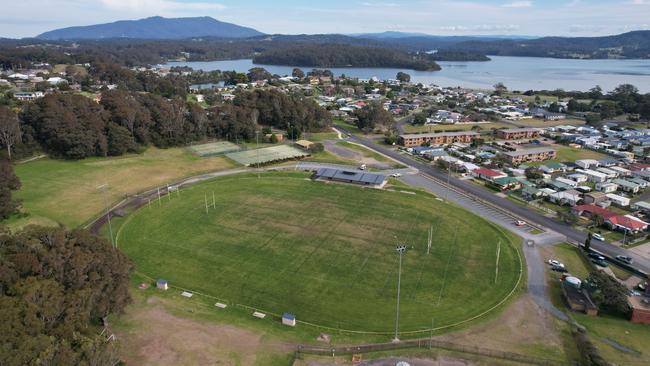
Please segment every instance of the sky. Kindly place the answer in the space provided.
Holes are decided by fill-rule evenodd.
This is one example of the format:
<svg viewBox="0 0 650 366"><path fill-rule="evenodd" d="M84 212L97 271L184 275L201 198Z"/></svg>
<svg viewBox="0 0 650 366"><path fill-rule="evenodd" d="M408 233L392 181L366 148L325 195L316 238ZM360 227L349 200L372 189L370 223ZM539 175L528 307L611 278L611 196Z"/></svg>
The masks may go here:
<svg viewBox="0 0 650 366"><path fill-rule="evenodd" d="M46 31L62 27L103 23L128 19L136 19L157 15L167 17L210 16L220 20L251 27L268 34L364 33L390 31L414 32L441 35L467 35L594 36L624 33L631 30L650 29L650 0L404 0L326 0L316 1L278 0L19 0L3 0L0 10L0 37L17 38L30 37Z"/></svg>

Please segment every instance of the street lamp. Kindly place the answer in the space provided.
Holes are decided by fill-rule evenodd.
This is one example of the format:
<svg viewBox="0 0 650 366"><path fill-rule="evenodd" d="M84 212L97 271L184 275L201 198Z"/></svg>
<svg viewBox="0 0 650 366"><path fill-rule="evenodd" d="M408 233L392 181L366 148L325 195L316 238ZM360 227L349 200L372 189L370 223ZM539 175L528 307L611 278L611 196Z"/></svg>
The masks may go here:
<svg viewBox="0 0 650 366"><path fill-rule="evenodd" d="M402 260L403 254L406 249L406 245L402 244L396 247L396 250L399 254L399 264L398 275L397 294L396 317L395 332L395 336L392 342L398 342L399 340L398 336L399 320L400 295L401 281L401 276Z"/></svg>

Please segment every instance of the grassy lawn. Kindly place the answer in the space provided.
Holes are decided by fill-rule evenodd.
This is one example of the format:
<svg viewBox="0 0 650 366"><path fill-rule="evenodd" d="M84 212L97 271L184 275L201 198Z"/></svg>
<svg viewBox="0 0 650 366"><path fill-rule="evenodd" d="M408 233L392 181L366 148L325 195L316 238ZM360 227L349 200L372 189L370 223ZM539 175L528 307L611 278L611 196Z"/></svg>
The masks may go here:
<svg viewBox="0 0 650 366"><path fill-rule="evenodd" d="M557 157L554 161L562 162L565 161L573 161L583 159L602 159L607 157L607 155L599 152L587 149L574 148L567 146L558 144L550 146L557 151Z"/></svg>
<svg viewBox="0 0 650 366"><path fill-rule="evenodd" d="M582 120L569 118L562 120L553 121L549 121L542 119L536 118L531 119L524 119L516 121L513 121L513 123L519 126L531 127L542 128L547 127L551 127L563 125L572 125L577 126L584 125L586 121Z"/></svg>
<svg viewBox="0 0 650 366"><path fill-rule="evenodd" d="M15 166L15 170L22 183L20 190L16 193L16 197L22 201L23 210L27 213L26 217L14 218L9 221L10 227L18 228L31 223L48 224L61 223L69 227L76 227L98 214L106 207L106 202L114 203L131 194L188 176L211 171L222 170L234 166L222 157L198 158L182 148L162 149L151 148L142 154L111 158L92 158L76 161L42 159ZM108 183L106 198L97 187Z"/></svg>
<svg viewBox="0 0 650 366"><path fill-rule="evenodd" d="M562 243L552 247L554 258L545 258L546 260L551 259L556 259L565 264L568 271L573 275L581 279L585 279L591 271L591 264L584 259L577 251L577 248L570 244L566 243ZM560 278L558 274L556 278Z"/></svg>
<svg viewBox="0 0 650 366"><path fill-rule="evenodd" d="M506 96L513 98L520 98L526 102L530 103L531 102L535 102L536 96L539 96L542 103L547 102L551 103L556 102L560 99L559 98L555 96L540 94L530 95L532 96L522 94L510 93L506 93Z"/></svg>
<svg viewBox="0 0 650 366"><path fill-rule="evenodd" d="M496 122L494 123L474 123L446 125L417 125L405 124L404 129L406 133L438 132L452 131L459 131L457 130L466 131L471 130L473 126L479 126L481 129L481 131L486 131L490 130L494 128L509 128L514 126L504 123Z"/></svg>
<svg viewBox="0 0 650 366"><path fill-rule="evenodd" d="M338 138L338 134L336 132L331 131L327 132L307 133L306 134L305 132L301 138L304 139L314 142L319 142L325 140L333 140Z"/></svg>
<svg viewBox="0 0 650 366"><path fill-rule="evenodd" d="M398 257L395 252L395 242L402 242L408 245L403 264L400 331L418 330L428 326L435 314L437 329L449 326L491 310L516 289L521 279L521 261L517 248L508 236L496 227L458 207L446 205L423 191L413 194L310 181L305 173L266 173L258 180L257 175L247 174L219 178L190 187L174 198L132 213L119 230L118 245L136 262L137 270L154 278L166 278L173 285L214 296L235 307L247 306L270 314L295 313L298 321L314 323L330 328L319 330L335 332L339 329L371 331L390 333L393 326ZM433 226L435 239L430 254L426 255L428 231ZM205 211L205 196L211 196L215 194L215 208ZM497 247L500 248L497 275Z"/></svg>

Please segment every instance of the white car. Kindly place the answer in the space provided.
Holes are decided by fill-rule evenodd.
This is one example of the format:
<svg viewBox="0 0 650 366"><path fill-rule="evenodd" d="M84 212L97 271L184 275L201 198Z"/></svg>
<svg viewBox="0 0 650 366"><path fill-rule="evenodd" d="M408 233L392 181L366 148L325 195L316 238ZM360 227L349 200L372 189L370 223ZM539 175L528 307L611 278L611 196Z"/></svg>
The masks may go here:
<svg viewBox="0 0 650 366"><path fill-rule="evenodd" d="M600 234L596 233L592 233L591 235L593 239L595 239L601 241L605 241L605 238Z"/></svg>
<svg viewBox="0 0 650 366"><path fill-rule="evenodd" d="M559 267L560 267L564 268L564 264L560 262L557 260L548 260L548 264L552 266Z"/></svg>
<svg viewBox="0 0 650 366"><path fill-rule="evenodd" d="M400 173L394 173L390 175L392 176L391 177L397 178L402 176L402 174Z"/></svg>
<svg viewBox="0 0 650 366"><path fill-rule="evenodd" d="M526 222L521 220L517 220L516 222L515 220L515 225L521 227L521 226L525 226L526 224Z"/></svg>

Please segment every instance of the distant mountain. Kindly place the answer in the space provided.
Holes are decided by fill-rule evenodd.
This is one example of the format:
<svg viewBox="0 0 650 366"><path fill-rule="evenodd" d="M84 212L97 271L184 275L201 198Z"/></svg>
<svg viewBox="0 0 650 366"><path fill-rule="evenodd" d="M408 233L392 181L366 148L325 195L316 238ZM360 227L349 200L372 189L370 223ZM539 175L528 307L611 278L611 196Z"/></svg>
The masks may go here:
<svg viewBox="0 0 650 366"><path fill-rule="evenodd" d="M207 37L232 38L245 38L263 35L264 34L254 29L245 27L230 23L222 22L210 17L166 18L157 16L138 20L126 20L103 24L71 27L54 30L40 34L37 38L48 40L77 40L122 38L141 39L181 39Z"/></svg>
<svg viewBox="0 0 650 366"><path fill-rule="evenodd" d="M596 37L546 37L529 40L494 40L490 41L480 40L475 40L458 43L448 46L449 50L464 52L470 51L490 55L564 58L581 59L633 58L641 58L646 59L650 58L650 31L633 31L617 35Z"/></svg>

